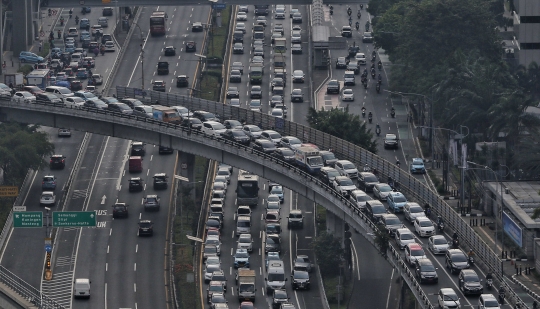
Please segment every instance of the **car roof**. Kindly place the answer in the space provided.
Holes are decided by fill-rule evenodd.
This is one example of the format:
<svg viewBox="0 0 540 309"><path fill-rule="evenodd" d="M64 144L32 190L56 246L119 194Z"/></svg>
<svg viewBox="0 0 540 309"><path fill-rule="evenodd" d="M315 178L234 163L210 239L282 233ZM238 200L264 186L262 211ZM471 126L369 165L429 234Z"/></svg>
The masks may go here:
<svg viewBox="0 0 540 309"><path fill-rule="evenodd" d="M418 250L422 249L421 245L417 243L410 243L406 245L412 250Z"/></svg>

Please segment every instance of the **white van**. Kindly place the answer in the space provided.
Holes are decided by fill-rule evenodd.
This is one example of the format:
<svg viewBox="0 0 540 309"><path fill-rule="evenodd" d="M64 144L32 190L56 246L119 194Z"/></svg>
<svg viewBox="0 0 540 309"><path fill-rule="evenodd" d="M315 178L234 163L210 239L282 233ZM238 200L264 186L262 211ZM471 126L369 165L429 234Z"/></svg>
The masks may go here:
<svg viewBox="0 0 540 309"><path fill-rule="evenodd" d="M90 287L91 281L87 278L76 278L74 282L73 296L76 298L80 297L89 298L90 296Z"/></svg>
<svg viewBox="0 0 540 309"><path fill-rule="evenodd" d="M240 234L245 234L243 233L251 234L251 217L249 216L239 216L237 220L236 235L238 238Z"/></svg>
<svg viewBox="0 0 540 309"><path fill-rule="evenodd" d="M45 88L45 92L47 92L55 94L61 97L62 98L66 98L74 95L71 91L71 90L65 87L57 86L49 86Z"/></svg>
<svg viewBox="0 0 540 309"><path fill-rule="evenodd" d="M202 131L204 133L208 135L212 135L216 137L221 137L221 133L222 133L226 131L226 127L222 124L216 121L205 121L207 122L203 122Z"/></svg>
<svg viewBox="0 0 540 309"><path fill-rule="evenodd" d="M287 280L283 264L283 261L273 260L268 264L267 275L265 279L267 287L266 287L269 294L272 290L283 289Z"/></svg>

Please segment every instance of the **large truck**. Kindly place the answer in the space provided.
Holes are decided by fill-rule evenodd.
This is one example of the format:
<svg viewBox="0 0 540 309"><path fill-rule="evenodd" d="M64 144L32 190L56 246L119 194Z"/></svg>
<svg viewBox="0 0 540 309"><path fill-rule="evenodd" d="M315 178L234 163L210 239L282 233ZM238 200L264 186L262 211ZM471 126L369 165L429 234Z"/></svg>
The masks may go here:
<svg viewBox="0 0 540 309"><path fill-rule="evenodd" d="M253 63L250 65L249 72L250 84L261 84L262 82L262 78L264 74L264 67L262 63Z"/></svg>
<svg viewBox="0 0 540 309"><path fill-rule="evenodd" d="M277 68L285 68L286 64L286 60L284 55L280 54L275 54L274 57L274 67Z"/></svg>
<svg viewBox="0 0 540 309"><path fill-rule="evenodd" d="M274 41L274 52L280 54L285 53L287 49L286 44L286 38L275 38Z"/></svg>
<svg viewBox="0 0 540 309"><path fill-rule="evenodd" d="M255 270L245 269L238 269L237 274L237 283L238 287L237 290L238 298L240 302L244 301L248 301L255 302L256 285L255 287L256 277Z"/></svg>
<svg viewBox="0 0 540 309"><path fill-rule="evenodd" d="M42 89L50 85L50 82L49 69L38 69L30 72L26 77L26 84L30 86L34 85ZM20 74L20 80L17 78L15 79L17 83L13 82L14 86L16 86L22 84L22 80L23 80L22 74L18 73Z"/></svg>
<svg viewBox="0 0 540 309"><path fill-rule="evenodd" d="M317 174L324 165L321 157L319 151L315 148L308 146L302 146L295 149L295 158L296 164L308 172L312 174Z"/></svg>
<svg viewBox="0 0 540 309"><path fill-rule="evenodd" d="M181 122L181 118L176 109L169 107L158 105L152 105L152 110L153 118L164 122L175 124L180 124Z"/></svg>

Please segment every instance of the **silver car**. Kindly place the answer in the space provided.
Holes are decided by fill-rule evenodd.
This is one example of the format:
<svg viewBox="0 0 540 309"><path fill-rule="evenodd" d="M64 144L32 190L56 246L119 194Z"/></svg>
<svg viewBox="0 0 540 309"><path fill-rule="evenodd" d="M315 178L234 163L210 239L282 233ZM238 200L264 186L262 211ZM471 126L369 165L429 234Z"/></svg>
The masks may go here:
<svg viewBox="0 0 540 309"><path fill-rule="evenodd" d="M253 242L251 234L240 234L239 238L237 242L238 242L237 248L240 249L246 249L248 253L249 252L252 252L253 248Z"/></svg>

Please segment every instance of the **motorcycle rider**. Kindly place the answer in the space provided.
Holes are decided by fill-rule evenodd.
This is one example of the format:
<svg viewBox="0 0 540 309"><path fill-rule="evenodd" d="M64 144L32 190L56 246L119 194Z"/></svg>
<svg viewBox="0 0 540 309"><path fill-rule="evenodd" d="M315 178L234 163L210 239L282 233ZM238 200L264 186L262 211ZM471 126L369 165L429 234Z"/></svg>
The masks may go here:
<svg viewBox="0 0 540 309"><path fill-rule="evenodd" d="M379 136L381 132L381 129L379 124L377 122L376 127L376 132L377 136Z"/></svg>
<svg viewBox="0 0 540 309"><path fill-rule="evenodd" d="M75 19L75 23L78 24L79 22L79 18L76 14Z"/></svg>
<svg viewBox="0 0 540 309"><path fill-rule="evenodd" d="M444 222L441 216L439 214L437 217L437 225L444 224Z"/></svg>
<svg viewBox="0 0 540 309"><path fill-rule="evenodd" d="M400 166L400 162L398 158L396 161L396 164L399 168Z"/></svg>
<svg viewBox="0 0 540 309"><path fill-rule="evenodd" d="M362 116L365 118L366 109L364 105L362 108Z"/></svg>
<svg viewBox="0 0 540 309"><path fill-rule="evenodd" d="M63 26L64 26L64 19L62 16L60 19L60 25Z"/></svg>
<svg viewBox="0 0 540 309"><path fill-rule="evenodd" d="M395 109L393 106L391 109L391 115L393 119L395 116Z"/></svg>
<svg viewBox="0 0 540 309"><path fill-rule="evenodd" d="M363 172L370 172L370 169L367 163L366 163L363 168Z"/></svg>
<svg viewBox="0 0 540 309"><path fill-rule="evenodd" d="M458 236L459 237L457 233L458 232L454 232L452 236L452 240L458 240Z"/></svg>
<svg viewBox="0 0 540 309"><path fill-rule="evenodd" d="M500 303L503 304L504 302L505 294L505 290L503 286L501 286L498 291Z"/></svg>
<svg viewBox="0 0 540 309"><path fill-rule="evenodd" d="M356 30L359 30L360 25L358 21L355 23Z"/></svg>
<svg viewBox="0 0 540 309"><path fill-rule="evenodd" d="M473 250L471 248L468 253L468 257L471 258L471 257L474 258L475 256L475 254Z"/></svg>
<svg viewBox="0 0 540 309"><path fill-rule="evenodd" d="M73 11L71 8L69 11L69 18L71 19L73 12Z"/></svg>
<svg viewBox="0 0 540 309"><path fill-rule="evenodd" d="M361 18L361 14L360 9L357 13L358 20L359 19Z"/></svg>
<svg viewBox="0 0 540 309"><path fill-rule="evenodd" d="M369 112L368 116L368 120L370 124L371 123L373 118L373 116L372 112Z"/></svg>

